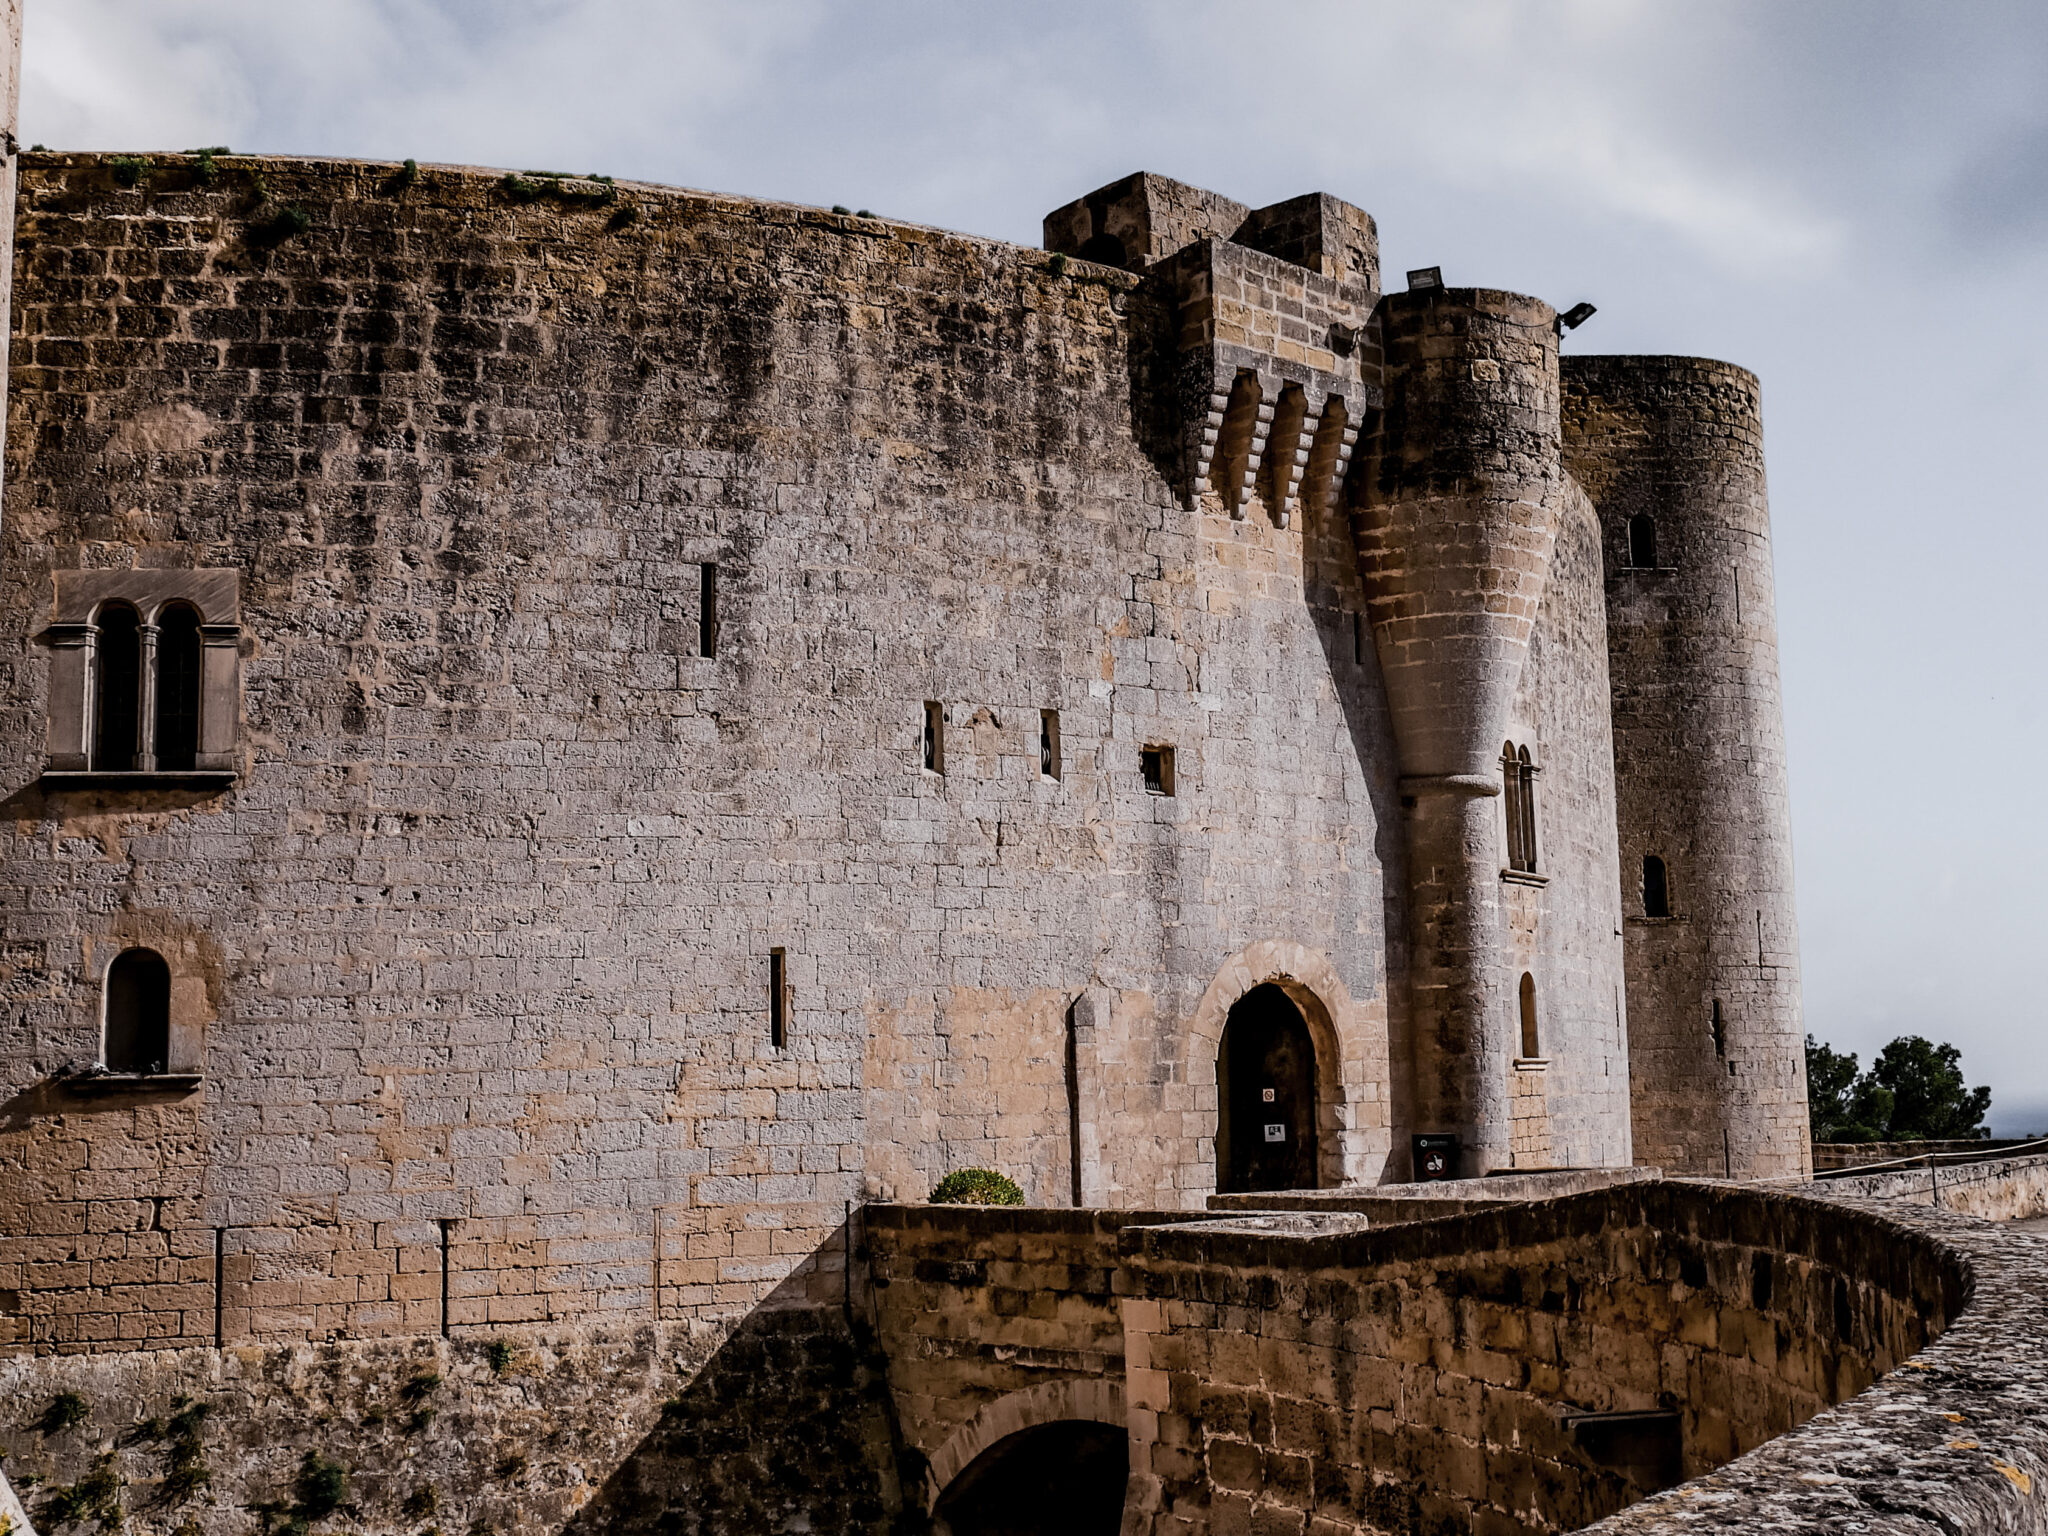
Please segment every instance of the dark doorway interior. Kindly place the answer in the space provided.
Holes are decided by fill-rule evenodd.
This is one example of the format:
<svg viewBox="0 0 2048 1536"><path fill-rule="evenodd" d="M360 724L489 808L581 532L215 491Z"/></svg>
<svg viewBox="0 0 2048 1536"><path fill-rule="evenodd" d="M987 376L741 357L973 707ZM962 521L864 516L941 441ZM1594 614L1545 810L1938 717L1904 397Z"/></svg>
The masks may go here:
<svg viewBox="0 0 2048 1536"><path fill-rule="evenodd" d="M1318 1180L1314 1049L1304 1017L1283 989L1268 982L1249 991L1232 1007L1224 1029L1218 1063L1219 1113L1217 1156L1219 1190L1226 1193L1316 1188Z"/></svg>
<svg viewBox="0 0 2048 1536"><path fill-rule="evenodd" d="M945 1490L933 1511L938 1533L953 1536L1115 1536L1121 1524L1129 1465L1127 1434L1122 1427L1094 1421L1063 1420L1022 1430L999 1441L981 1453Z"/></svg>

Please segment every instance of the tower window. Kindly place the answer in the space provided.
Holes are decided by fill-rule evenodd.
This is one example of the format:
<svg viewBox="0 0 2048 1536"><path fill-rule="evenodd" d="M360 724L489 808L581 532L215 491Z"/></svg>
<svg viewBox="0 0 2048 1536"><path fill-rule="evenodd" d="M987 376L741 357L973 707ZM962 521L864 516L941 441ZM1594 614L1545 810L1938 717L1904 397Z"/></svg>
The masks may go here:
<svg viewBox="0 0 2048 1536"><path fill-rule="evenodd" d="M1725 1059L1727 1054L1726 1031L1722 1003L1719 998L1714 998L1711 1005L1711 1036L1716 1058Z"/></svg>
<svg viewBox="0 0 2048 1536"><path fill-rule="evenodd" d="M1507 824L1508 862L1511 871L1534 872L1537 868L1537 841L1534 784L1538 771L1526 745L1518 749L1512 742L1505 742L1502 757L1504 806Z"/></svg>
<svg viewBox="0 0 2048 1536"><path fill-rule="evenodd" d="M1657 535L1654 517L1646 513L1640 513L1631 517L1628 524L1628 544L1629 566L1640 569L1652 569L1658 566Z"/></svg>
<svg viewBox="0 0 2048 1536"><path fill-rule="evenodd" d="M108 969L105 986L103 1061L109 1072L136 1074L164 1073L168 1063L171 974L161 954L149 948L132 948L118 955Z"/></svg>
<svg viewBox="0 0 2048 1536"><path fill-rule="evenodd" d="M1669 882L1666 864L1658 855L1646 855L1643 861L1642 889L1644 916L1654 918L1668 918L1671 914Z"/></svg>
<svg viewBox="0 0 2048 1536"><path fill-rule="evenodd" d="M945 772L944 729L944 708L938 701L926 701L924 705L924 721L922 749L924 770L941 775Z"/></svg>
<svg viewBox="0 0 2048 1536"><path fill-rule="evenodd" d="M157 649L156 729L154 746L157 769L167 771L191 771L196 765L200 739L203 647L199 616L192 608L181 604L167 607L160 616Z"/></svg>
<svg viewBox="0 0 2048 1536"><path fill-rule="evenodd" d="M1175 795L1174 748L1168 745L1146 746L1141 751L1141 765L1146 791L1150 794L1169 797Z"/></svg>
<svg viewBox="0 0 2048 1536"><path fill-rule="evenodd" d="M1366 663L1368 651L1368 626L1365 613L1353 613L1353 636L1354 664L1362 666Z"/></svg>
<svg viewBox="0 0 2048 1536"><path fill-rule="evenodd" d="M109 603L97 615L98 634L94 686L94 726L92 766L99 771L131 771L137 768L140 745L141 629L138 612L126 603Z"/></svg>
<svg viewBox="0 0 2048 1536"><path fill-rule="evenodd" d="M788 985L785 948L777 946L770 949L769 1004L770 1038L772 1047L777 1050L785 1049L787 1042L789 989Z"/></svg>
<svg viewBox="0 0 2048 1536"><path fill-rule="evenodd" d="M1039 746L1039 762L1041 777L1056 781L1062 778L1059 713L1056 709L1045 709L1040 711L1041 723Z"/></svg>
<svg viewBox="0 0 2048 1536"><path fill-rule="evenodd" d="M1519 985L1520 1032L1521 1056L1526 1059L1537 1059L1541 1057L1540 1041L1537 1018L1536 987L1532 974L1524 972Z"/></svg>
<svg viewBox="0 0 2048 1536"><path fill-rule="evenodd" d="M717 587L718 567L715 563L707 562L700 565L699 656L713 658L716 654L718 628Z"/></svg>

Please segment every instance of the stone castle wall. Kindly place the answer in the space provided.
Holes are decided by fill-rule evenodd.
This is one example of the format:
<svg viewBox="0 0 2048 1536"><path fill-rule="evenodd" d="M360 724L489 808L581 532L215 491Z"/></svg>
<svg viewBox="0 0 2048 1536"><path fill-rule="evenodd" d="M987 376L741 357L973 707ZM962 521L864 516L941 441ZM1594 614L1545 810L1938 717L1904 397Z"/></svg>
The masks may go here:
<svg viewBox="0 0 2048 1536"><path fill-rule="evenodd" d="M23 160L0 619L0 900L9 1027L0 1045L0 1348L45 1351L737 1317L763 1298L833 1300L844 1287L834 1233L851 1201L921 1196L948 1167L986 1163L1015 1173L1035 1203L1197 1206L1213 1186L1215 1043L1234 997L1274 977L1311 999L1323 1045L1325 1182L1380 1179L1406 1126L1405 868L1387 704L1343 507L1185 500L1175 310L1154 279L925 229L702 195L325 161L162 158L131 188L98 157ZM233 785L75 787L42 781L56 572L230 570L238 582L241 694ZM1611 833L1593 565L1563 553L1517 703L1548 753L1544 827L1561 865L1514 941L1544 959L1552 1077L1529 1117L1529 1157L1626 1158L1602 848ZM103 968L134 942L166 954L197 1087L89 1096L64 1071L95 1059ZM788 1040L771 1040L769 951L787 953ZM1173 747L1175 794L1147 793L1140 752ZM926 701L945 711L944 773L922 765ZM1059 711L1060 777L1039 773L1039 711ZM716 655L699 655L705 565L716 564Z"/></svg>

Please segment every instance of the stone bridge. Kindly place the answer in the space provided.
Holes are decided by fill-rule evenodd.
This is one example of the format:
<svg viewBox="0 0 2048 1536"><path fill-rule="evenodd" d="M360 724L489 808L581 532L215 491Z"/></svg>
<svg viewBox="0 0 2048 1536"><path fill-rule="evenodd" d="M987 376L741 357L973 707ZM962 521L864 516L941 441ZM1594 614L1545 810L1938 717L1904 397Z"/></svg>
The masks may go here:
<svg viewBox="0 0 2048 1536"><path fill-rule="evenodd" d="M1660 1532L1711 1505L1729 1529L1803 1529L1885 1510L1872 1530L2048 1530L2048 1414L2015 1415L2010 1393L2048 1380L2048 1242L1965 1215L2025 1216L2048 1209L2048 1163L1950 1172L1944 1209L1929 1209L1925 1172L1779 1189L1622 1176L1608 1187L1532 1202L1545 1180L1294 1196L1290 1212L1105 1212L875 1206L862 1213L867 1305L910 1470L903 1493L958 1530L1112 1529L1128 1533L1574 1531L1613 1517L1615 1531ZM1059 1425L1101 1425L1103 1435L1069 1432L1064 1451L1106 1441L1128 1456L1105 1513L1101 1480L1053 1475L1048 1435Z"/></svg>

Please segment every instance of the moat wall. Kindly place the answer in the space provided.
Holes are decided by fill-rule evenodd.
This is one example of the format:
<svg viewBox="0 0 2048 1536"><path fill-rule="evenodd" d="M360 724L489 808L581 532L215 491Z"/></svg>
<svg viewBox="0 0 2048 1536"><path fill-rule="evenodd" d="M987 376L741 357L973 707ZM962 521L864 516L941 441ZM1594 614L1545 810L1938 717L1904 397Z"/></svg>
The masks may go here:
<svg viewBox="0 0 2048 1536"><path fill-rule="evenodd" d="M831 1302L845 1286L832 1233L860 1199L920 1196L951 1166L1008 1169L1036 1202L1197 1207L1214 1186L1216 1042L1235 997L1275 978L1314 1002L1323 1181L1377 1181L1406 1137L1406 889L1390 728L1349 522L1338 505L1242 516L1184 491L1172 305L1153 279L927 229L697 194L337 162L161 157L132 189L95 156L23 158L0 614L0 904L10 1025L0 1050L0 1349L59 1351L737 1318L779 1286ZM1541 735L1554 877L1515 908L1513 946L1541 960L1553 1067L1520 1091L1524 1161L1625 1161L1623 1030L1612 977L1611 803L1590 549L1561 549L1514 705ZM236 573L241 684L231 785L61 787L40 777L50 727L53 581L68 570ZM65 1072L96 1059L103 969L131 943L166 955L198 1086L91 1097ZM787 1041L770 1038L769 950L787 952ZM1175 794L1147 793L1140 752L1173 747ZM944 712L943 773L923 766L926 701ZM1038 724L1059 711L1059 777L1040 773ZM705 565L717 565L715 623L701 609Z"/></svg>

